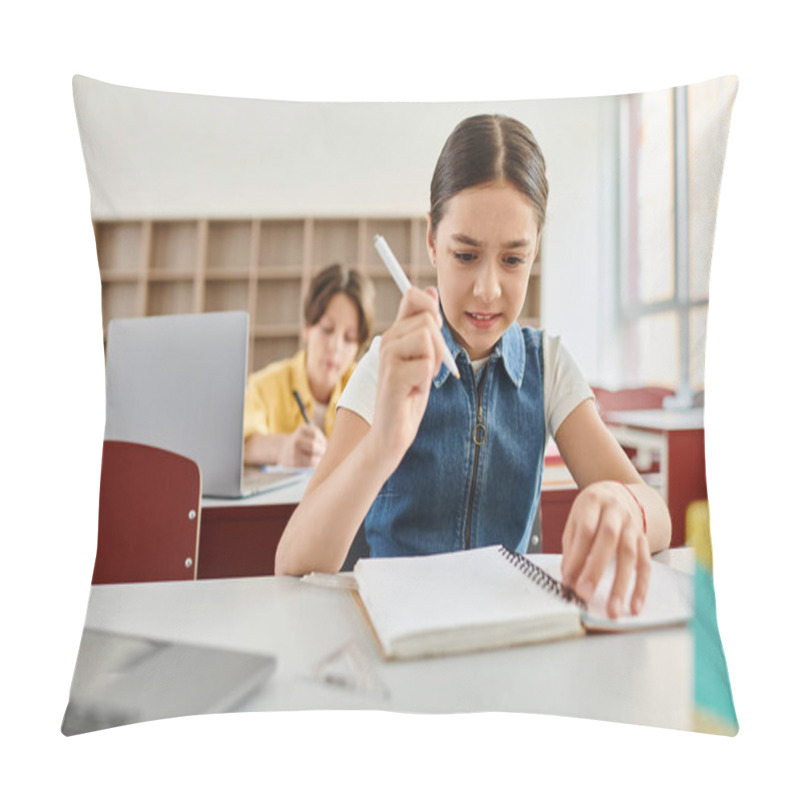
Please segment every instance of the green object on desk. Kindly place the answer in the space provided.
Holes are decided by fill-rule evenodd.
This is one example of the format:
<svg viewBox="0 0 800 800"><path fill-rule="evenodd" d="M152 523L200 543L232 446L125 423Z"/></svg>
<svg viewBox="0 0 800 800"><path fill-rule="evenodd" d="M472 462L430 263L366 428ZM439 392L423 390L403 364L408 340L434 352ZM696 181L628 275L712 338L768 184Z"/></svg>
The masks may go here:
<svg viewBox="0 0 800 800"><path fill-rule="evenodd" d="M714 728L712 732L734 735L738 732L739 726L734 707L726 661L718 628L713 578L710 570L698 562L695 568L695 613L692 625L694 640L695 687L694 691L696 716L701 720L700 729Z"/></svg>

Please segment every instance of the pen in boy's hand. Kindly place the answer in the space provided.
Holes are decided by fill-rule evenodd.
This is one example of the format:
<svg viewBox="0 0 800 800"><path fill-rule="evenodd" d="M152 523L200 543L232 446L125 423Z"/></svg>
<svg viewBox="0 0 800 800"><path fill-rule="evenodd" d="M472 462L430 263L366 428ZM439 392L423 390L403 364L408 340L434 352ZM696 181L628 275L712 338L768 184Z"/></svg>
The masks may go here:
<svg viewBox="0 0 800 800"><path fill-rule="evenodd" d="M396 258L384 238L377 233L374 237L374 242L376 249L401 293L404 294L411 286L410 282L405 274ZM453 376L460 379L460 373L450 350L445 345L443 361L445 365Z"/></svg>
<svg viewBox="0 0 800 800"><path fill-rule="evenodd" d="M293 390L293 395L304 419L307 425L311 425L311 422L309 418L303 402L299 394L296 390Z"/></svg>

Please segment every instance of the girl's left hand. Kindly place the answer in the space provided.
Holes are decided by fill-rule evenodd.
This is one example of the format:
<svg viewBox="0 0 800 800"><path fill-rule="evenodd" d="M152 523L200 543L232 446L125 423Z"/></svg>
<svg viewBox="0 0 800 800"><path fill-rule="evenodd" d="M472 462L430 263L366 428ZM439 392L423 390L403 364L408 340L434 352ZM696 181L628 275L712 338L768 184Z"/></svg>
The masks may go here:
<svg viewBox="0 0 800 800"><path fill-rule="evenodd" d="M626 486L616 481L600 481L586 486L576 497L567 520L562 540L562 581L588 602L612 558L616 558L616 572L606 610L611 618L617 618L622 612L626 592L635 571L635 583L631 601L631 611L635 614L641 610L648 589L650 574L650 548L644 531L639 507Z"/></svg>

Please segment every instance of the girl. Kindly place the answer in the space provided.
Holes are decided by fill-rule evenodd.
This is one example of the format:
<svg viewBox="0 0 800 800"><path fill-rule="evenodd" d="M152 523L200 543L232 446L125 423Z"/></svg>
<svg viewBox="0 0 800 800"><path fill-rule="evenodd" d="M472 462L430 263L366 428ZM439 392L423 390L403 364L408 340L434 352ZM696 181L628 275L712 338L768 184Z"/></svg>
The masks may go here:
<svg viewBox="0 0 800 800"><path fill-rule="evenodd" d="M540 244L548 192L543 156L531 132L515 119L485 114L462 121L446 141L432 178L426 249L437 276L438 291L411 289L404 295L394 324L365 356L342 397L332 438L301 502L283 533L276 556L277 574L338 570L363 519L371 556L414 555L496 544L525 553L540 495L543 454L551 434L580 489L563 533L563 581L588 601L611 558L616 558L615 578L607 608L613 618L621 613L625 590L635 572L631 611L639 612L648 588L650 553L668 547L671 529L667 508L658 493L645 484L598 416L592 393L558 339L518 324L532 266ZM441 365L445 347L453 354L462 377L459 381Z"/></svg>
<svg viewBox="0 0 800 800"><path fill-rule="evenodd" d="M279 464L285 466L314 466L319 462L333 428L336 404L353 370L356 357L370 335L373 316L373 288L371 282L357 271L344 269L337 263L322 270L312 279L304 304L305 325L303 335L306 347L291 358L274 363L250 376L245 400L244 459L246 464ZM302 411L295 396L295 391L304 405Z"/></svg>

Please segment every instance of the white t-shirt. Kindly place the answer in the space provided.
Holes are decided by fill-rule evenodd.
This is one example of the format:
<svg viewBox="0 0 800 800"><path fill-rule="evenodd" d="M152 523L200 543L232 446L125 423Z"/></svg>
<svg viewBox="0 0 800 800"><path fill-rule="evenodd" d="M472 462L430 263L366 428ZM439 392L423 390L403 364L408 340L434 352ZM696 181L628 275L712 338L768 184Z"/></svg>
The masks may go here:
<svg viewBox="0 0 800 800"><path fill-rule="evenodd" d="M584 400L594 397L591 389L572 358L561 343L559 336L552 336L543 331L542 351L543 355L545 418L548 436L554 436L564 419ZM349 409L360 416L371 425L373 419L377 393L380 337L376 335L369 349L359 363L344 389L337 406Z"/></svg>

